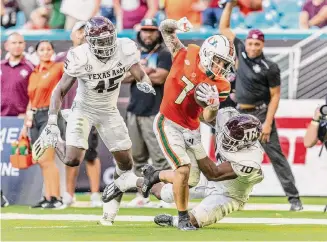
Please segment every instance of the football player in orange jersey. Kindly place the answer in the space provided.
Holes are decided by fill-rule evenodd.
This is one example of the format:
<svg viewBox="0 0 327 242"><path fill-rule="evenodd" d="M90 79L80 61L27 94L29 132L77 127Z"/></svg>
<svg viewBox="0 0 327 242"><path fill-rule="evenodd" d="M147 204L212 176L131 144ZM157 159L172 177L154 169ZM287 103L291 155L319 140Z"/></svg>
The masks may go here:
<svg viewBox="0 0 327 242"><path fill-rule="evenodd" d="M159 181L173 183L174 196L179 216L178 228L182 230L192 230L197 229L191 224L187 210L189 194L189 186L196 186L199 181L200 175L200 171L196 161L206 158L207 155L201 142L200 127L200 116L202 113L204 121L210 122L216 117L220 101L224 101L228 97L230 90L230 84L224 77L229 71L235 60L235 49L232 42L222 35L214 35L205 40L201 47L191 44L186 48L178 38L175 32L177 30L186 31L190 30L192 26L185 17L178 21L170 19L164 20L159 27L165 42L173 57L173 64L169 75L166 80L165 84L164 95L160 109L160 113L156 117L154 125L154 131L161 148L167 159L170 163L175 172L165 171L155 172L152 166L144 167L144 184L142 190L147 196L152 186ZM205 103L207 107L203 108L198 104L195 98ZM200 83L200 88L194 88ZM194 96L195 89L197 90Z"/></svg>
<svg viewBox="0 0 327 242"><path fill-rule="evenodd" d="M200 125L200 115L207 122L213 121L216 117L220 102L225 100L228 96L230 91L230 84L224 77L234 63L235 57L235 49L233 43L222 35L214 35L205 40L201 47L191 44L186 48L177 37L175 30L188 31L193 27L185 17L179 20L165 19L159 27L165 42L173 57L173 64L165 83L164 94L159 113L154 122L154 130L161 149L174 171L155 171L152 166L145 166L143 170L144 178L142 189L144 197L148 196L152 186L161 181L173 184L174 198L178 210L179 218L178 228L182 230L195 230L196 228L191 224L187 209L189 194L189 187L196 186L200 178L200 171L197 162L204 159L214 165L207 155L201 142ZM107 202L119 194L117 187L114 183L106 187L103 197ZM200 102L205 103L205 108L199 105ZM210 169L210 164L206 166Z"/></svg>

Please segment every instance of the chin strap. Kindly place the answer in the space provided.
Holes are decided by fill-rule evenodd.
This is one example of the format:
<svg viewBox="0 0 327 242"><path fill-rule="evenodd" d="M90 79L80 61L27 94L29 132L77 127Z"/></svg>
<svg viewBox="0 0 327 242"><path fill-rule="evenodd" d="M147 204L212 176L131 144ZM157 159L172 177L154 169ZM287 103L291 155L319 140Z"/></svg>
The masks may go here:
<svg viewBox="0 0 327 242"><path fill-rule="evenodd" d="M208 76L206 77L212 78L210 77L214 76L213 72L209 70L207 70L205 74Z"/></svg>

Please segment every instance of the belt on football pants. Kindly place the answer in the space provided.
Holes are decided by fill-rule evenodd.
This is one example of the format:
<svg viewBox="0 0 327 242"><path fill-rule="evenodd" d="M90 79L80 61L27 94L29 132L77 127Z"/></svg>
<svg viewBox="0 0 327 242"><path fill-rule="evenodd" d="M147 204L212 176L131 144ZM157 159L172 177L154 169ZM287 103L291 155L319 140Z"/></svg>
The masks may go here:
<svg viewBox="0 0 327 242"><path fill-rule="evenodd" d="M267 108L267 106L264 102L263 104L250 106L251 107L247 107L243 106L242 108L242 104L238 104L236 108L240 110L244 110L248 111L259 110Z"/></svg>
<svg viewBox="0 0 327 242"><path fill-rule="evenodd" d="M31 108L31 110L34 114L40 111L48 111L49 110L49 106L45 107L39 108Z"/></svg>

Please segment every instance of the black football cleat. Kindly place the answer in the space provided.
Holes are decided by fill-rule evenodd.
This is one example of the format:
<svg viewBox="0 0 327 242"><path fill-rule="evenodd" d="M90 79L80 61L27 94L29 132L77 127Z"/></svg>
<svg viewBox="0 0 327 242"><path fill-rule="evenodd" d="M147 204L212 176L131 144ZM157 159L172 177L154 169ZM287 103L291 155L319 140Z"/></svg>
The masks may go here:
<svg viewBox="0 0 327 242"><path fill-rule="evenodd" d="M290 211L299 211L303 210L303 208L301 200L299 198L295 198L290 200L291 208L290 206Z"/></svg>
<svg viewBox="0 0 327 242"><path fill-rule="evenodd" d="M31 208L42 208L43 206L43 204L50 202L48 201L47 200L44 196L38 203L30 207Z"/></svg>
<svg viewBox="0 0 327 242"><path fill-rule="evenodd" d="M173 225L173 216L168 214L161 214L156 216L155 215L154 221L157 225L165 227L172 227Z"/></svg>
<svg viewBox="0 0 327 242"><path fill-rule="evenodd" d="M108 203L109 202L123 193L116 185L113 181L112 183L108 184L105 188L102 195L102 200L104 203Z"/></svg>
<svg viewBox="0 0 327 242"><path fill-rule="evenodd" d="M189 222L189 216L188 219L179 219L178 225L178 229L184 231L190 231L197 230L197 228L191 224L190 220Z"/></svg>
<svg viewBox="0 0 327 242"><path fill-rule="evenodd" d="M148 198L149 196L150 191L154 184L158 183L159 182L154 179L154 174L156 171L154 167L150 165L146 165L141 169L144 177L144 180L141 191L144 198Z"/></svg>
<svg viewBox="0 0 327 242"><path fill-rule="evenodd" d="M10 204L9 203L7 199L3 194L2 189L1 191L1 207L6 207Z"/></svg>

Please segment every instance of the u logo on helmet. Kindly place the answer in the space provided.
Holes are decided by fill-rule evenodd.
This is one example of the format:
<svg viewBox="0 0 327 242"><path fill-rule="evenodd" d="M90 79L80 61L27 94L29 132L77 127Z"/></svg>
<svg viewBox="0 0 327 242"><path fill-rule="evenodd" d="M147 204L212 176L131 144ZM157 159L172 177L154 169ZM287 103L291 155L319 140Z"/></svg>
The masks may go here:
<svg viewBox="0 0 327 242"><path fill-rule="evenodd" d="M217 39L216 40L214 36L212 36L209 40L208 38L208 43L214 46L215 47L217 47L218 42Z"/></svg>

